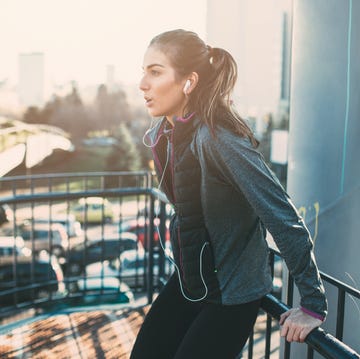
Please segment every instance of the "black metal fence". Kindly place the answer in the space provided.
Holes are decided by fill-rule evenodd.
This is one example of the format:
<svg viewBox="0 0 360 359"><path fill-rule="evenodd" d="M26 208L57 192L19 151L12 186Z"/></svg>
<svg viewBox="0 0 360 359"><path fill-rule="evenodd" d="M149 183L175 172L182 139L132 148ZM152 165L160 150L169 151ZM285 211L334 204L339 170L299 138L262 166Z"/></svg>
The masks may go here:
<svg viewBox="0 0 360 359"><path fill-rule="evenodd" d="M0 179L2 194L0 205L4 214L0 231L0 319L29 308L36 308L38 312L66 305L84 305L84 297L91 303L103 303L107 301L129 303L133 295L146 295L148 304L152 302L154 295L170 274L172 269L160 248L168 243L168 221L172 213L163 194L152 187L152 175L146 172L132 173L114 173L71 174L15 177ZM343 343L345 308L345 295L351 296L356 300L360 299L359 291L321 272L323 280L338 289L338 296L336 332L334 336L319 328L313 331L307 338L308 358L312 358L315 350L326 358L360 358L359 354ZM287 281L287 298L285 304L272 294L263 298L262 309L267 313L264 358L271 358L271 338L273 334L273 321L277 322L279 316L293 304L293 281L290 276ZM66 227L66 239L60 242L53 232L53 225L60 222ZM48 234L43 238L38 237L38 219L45 220L41 228ZM248 359L253 357L254 335L247 345ZM290 359L290 344L285 342L283 356ZM270 260L273 269L276 256L281 255L272 250ZM72 232L72 227L81 224L80 232ZM129 267L127 274L123 269L127 260ZM49 265L38 270L39 262ZM128 282L127 288L120 287L122 282ZM109 283L108 277L119 280ZM115 244L108 252L109 243Z"/></svg>
<svg viewBox="0 0 360 359"><path fill-rule="evenodd" d="M324 282L336 288L338 292L338 301L337 308L331 308L332 312L336 310L336 332L334 336L319 328L310 333L306 339L307 349L307 359L312 359L315 351L322 355L323 357L331 359L340 358L360 358L360 355L355 351L342 343L344 327L345 309L345 296L348 295L355 299L360 299L360 291L355 289L340 281L320 271L320 275ZM262 302L262 307L268 314L265 347L265 358L270 358L271 346L271 338L272 318L279 320L281 314L293 306L294 294L294 281L290 274L288 274L286 296L286 304L280 301L272 295L267 295ZM290 348L291 344L285 341L284 347L283 358L286 359L290 358ZM275 255L282 257L278 251L271 249L270 261L273 265ZM253 357L250 354L249 358Z"/></svg>

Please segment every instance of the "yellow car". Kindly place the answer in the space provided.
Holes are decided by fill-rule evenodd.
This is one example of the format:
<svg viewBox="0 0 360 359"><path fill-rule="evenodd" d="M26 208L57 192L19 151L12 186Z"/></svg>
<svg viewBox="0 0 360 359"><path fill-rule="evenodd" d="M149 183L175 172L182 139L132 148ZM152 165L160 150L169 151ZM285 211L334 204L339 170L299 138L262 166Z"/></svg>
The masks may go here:
<svg viewBox="0 0 360 359"><path fill-rule="evenodd" d="M72 207L71 211L74 215L77 221L84 223L84 222L91 223L109 223L113 222L114 218L114 213L112 205L106 198L98 197L89 197L87 198L81 198L76 205Z"/></svg>

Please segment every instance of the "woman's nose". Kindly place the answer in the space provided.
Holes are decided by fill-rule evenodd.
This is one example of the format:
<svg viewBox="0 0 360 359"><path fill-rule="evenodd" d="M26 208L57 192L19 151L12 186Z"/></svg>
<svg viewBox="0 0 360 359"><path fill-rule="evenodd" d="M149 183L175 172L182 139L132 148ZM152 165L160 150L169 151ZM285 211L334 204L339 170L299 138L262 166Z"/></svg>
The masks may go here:
<svg viewBox="0 0 360 359"><path fill-rule="evenodd" d="M145 79L145 76L143 76L140 81L139 86L139 87L141 91L146 91L149 87L149 86Z"/></svg>

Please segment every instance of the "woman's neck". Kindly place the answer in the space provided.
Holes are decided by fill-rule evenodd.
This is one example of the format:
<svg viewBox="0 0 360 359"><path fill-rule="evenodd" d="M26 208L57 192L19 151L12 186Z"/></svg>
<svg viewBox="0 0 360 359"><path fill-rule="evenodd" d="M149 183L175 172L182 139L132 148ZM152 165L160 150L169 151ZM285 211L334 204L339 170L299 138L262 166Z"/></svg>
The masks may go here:
<svg viewBox="0 0 360 359"><path fill-rule="evenodd" d="M174 127L174 116L166 116L167 121L171 124L172 127Z"/></svg>

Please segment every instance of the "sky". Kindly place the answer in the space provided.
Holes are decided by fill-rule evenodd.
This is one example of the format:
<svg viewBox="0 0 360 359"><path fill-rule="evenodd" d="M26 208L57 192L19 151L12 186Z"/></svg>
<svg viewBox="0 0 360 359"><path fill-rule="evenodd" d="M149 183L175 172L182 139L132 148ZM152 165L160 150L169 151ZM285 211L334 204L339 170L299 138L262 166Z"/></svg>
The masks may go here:
<svg viewBox="0 0 360 359"><path fill-rule="evenodd" d="M7 79L7 83L16 84L18 73L18 55L22 53L43 52L45 57L45 78L48 86L59 85L75 81L82 86L104 83L106 78L106 65L115 65L115 79L122 83L137 83L142 73L141 67L145 50L152 37L164 31L176 28L183 28L197 32L201 37L205 39L206 15L206 0L132 0L128 1L122 0L0 0L0 83Z"/></svg>

